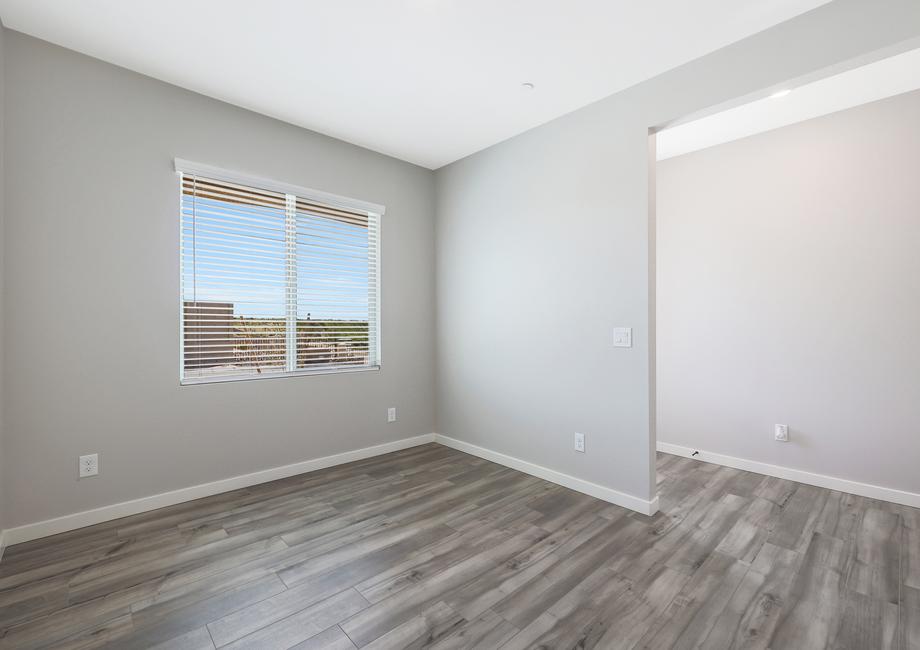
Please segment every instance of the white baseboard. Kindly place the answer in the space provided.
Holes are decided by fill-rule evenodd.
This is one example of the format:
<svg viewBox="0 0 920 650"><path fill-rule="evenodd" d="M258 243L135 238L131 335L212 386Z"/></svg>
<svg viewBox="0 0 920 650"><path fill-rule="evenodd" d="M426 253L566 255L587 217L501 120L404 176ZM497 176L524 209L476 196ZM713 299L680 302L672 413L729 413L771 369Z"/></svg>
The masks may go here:
<svg viewBox="0 0 920 650"><path fill-rule="evenodd" d="M419 445L434 442L465 452L647 515L658 512L658 498L648 501L541 466L439 434L425 434L415 437L260 471L114 504L0 531L0 560L5 547L201 498L397 451Z"/></svg>
<svg viewBox="0 0 920 650"><path fill-rule="evenodd" d="M805 471L721 454L663 442L657 442L657 451L662 452L766 475L824 488L913 507L920 507L920 494L903 491Z"/></svg>
<svg viewBox="0 0 920 650"><path fill-rule="evenodd" d="M529 462L440 434L426 434L414 437L193 486L0 531L0 559L8 546L188 501L372 457L428 443L435 442L491 461L647 515L658 512L658 497L649 501ZM657 442L658 451L825 488L920 508L920 494L858 482L662 442Z"/></svg>
<svg viewBox="0 0 920 650"><path fill-rule="evenodd" d="M435 442L540 478L646 515L655 514L658 510L658 496L650 501L609 488L501 453L439 434L435 434Z"/></svg>
<svg viewBox="0 0 920 650"><path fill-rule="evenodd" d="M106 506L0 531L0 543L8 546L68 531L209 496L372 457L428 443L434 442L436 434L426 434L414 437L251 473Z"/></svg>

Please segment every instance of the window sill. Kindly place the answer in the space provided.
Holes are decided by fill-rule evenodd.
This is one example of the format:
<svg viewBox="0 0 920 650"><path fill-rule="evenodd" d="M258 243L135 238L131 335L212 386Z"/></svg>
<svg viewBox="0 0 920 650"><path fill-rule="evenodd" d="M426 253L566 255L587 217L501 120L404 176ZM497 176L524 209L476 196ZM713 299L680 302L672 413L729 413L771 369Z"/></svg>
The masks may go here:
<svg viewBox="0 0 920 650"><path fill-rule="evenodd" d="M179 380L181 386L221 383L248 381L259 381L263 380L335 374L345 374L380 371L381 365L373 366L353 366L335 367L312 370L303 370L291 372L282 372L274 373L217 377L184 378Z"/></svg>

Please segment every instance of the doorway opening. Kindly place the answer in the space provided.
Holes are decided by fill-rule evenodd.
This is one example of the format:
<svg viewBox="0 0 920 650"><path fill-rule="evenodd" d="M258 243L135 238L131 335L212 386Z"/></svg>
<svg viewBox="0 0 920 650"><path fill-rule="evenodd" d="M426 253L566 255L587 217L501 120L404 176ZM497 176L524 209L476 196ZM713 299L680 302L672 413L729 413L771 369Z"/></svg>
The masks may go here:
<svg viewBox="0 0 920 650"><path fill-rule="evenodd" d="M792 81L762 90L756 98L663 128L650 135L651 300L654 331L652 425L657 488L662 509L699 488L738 469L857 494L906 492L920 495L920 477L904 458L920 458L920 439L902 433L920 428L920 417L908 395L920 393L920 343L914 333L920 330L920 258L920 189L920 48L873 60L821 78Z"/></svg>

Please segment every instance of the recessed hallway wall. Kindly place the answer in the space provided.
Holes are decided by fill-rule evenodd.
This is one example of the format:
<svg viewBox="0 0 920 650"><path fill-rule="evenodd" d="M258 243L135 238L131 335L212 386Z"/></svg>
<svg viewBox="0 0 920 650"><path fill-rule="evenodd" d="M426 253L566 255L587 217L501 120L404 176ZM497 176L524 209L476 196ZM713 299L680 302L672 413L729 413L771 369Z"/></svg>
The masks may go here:
<svg viewBox="0 0 920 650"><path fill-rule="evenodd" d="M920 161L920 90L663 161L658 164L658 441L920 494L920 409L916 408L920 387ZM787 444L773 441L774 423L788 424L792 438Z"/></svg>

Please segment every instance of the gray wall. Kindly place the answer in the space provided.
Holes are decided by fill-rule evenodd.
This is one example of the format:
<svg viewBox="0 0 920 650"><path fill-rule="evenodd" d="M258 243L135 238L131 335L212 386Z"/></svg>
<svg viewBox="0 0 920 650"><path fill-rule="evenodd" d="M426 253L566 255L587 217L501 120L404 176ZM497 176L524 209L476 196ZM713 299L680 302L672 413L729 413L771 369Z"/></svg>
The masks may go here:
<svg viewBox="0 0 920 650"><path fill-rule="evenodd" d="M6 354L5 473L7 528L112 503L434 431L433 176L430 171L236 108L7 30L7 161L7 211ZM178 383L178 186L171 162L176 156L387 205L382 223L383 371L180 387ZM76 481L78 454L100 452L100 477ZM386 425L386 407L398 406L399 422Z"/></svg>
<svg viewBox="0 0 920 650"><path fill-rule="evenodd" d="M438 429L441 433L561 471L646 500L654 493L654 435L650 428L654 379L650 366L653 315L650 303L648 128L905 41L920 36L920 4L912 0L839 0L439 170L437 174L437 307ZM633 349L612 348L612 327L634 327ZM572 450L574 431L586 433L587 454L577 454Z"/></svg>
<svg viewBox="0 0 920 650"><path fill-rule="evenodd" d="M5 49L6 32L0 20L0 531L4 530L6 502L5 497L6 493L3 467L5 463L4 428L5 411L4 406L3 374L2 369L4 365L3 336L4 319L5 269L4 253L5 229L5 205L6 201L4 164L5 110L5 66L6 62Z"/></svg>
<svg viewBox="0 0 920 650"><path fill-rule="evenodd" d="M920 493L920 337L920 95L917 91L661 162L658 166L659 278L659 440L753 460ZM786 444L773 441L773 423L789 424L792 440Z"/></svg>
<svg viewBox="0 0 920 650"><path fill-rule="evenodd" d="M6 248L4 465L7 527L434 430L437 397L439 431L643 498L652 497L653 481L651 334L648 127L920 36L920 3L908 0L840 0L450 166L437 174L438 206L431 172L214 101L15 33L6 32L6 161ZM174 155L388 205L383 225L383 372L178 387L178 192L171 164ZM76 457L94 451L101 453L101 476L76 482ZM610 347L612 326L633 326L636 346L628 351ZM587 455L570 451L575 430L587 433ZM385 407L399 406L400 422L385 426Z"/></svg>

